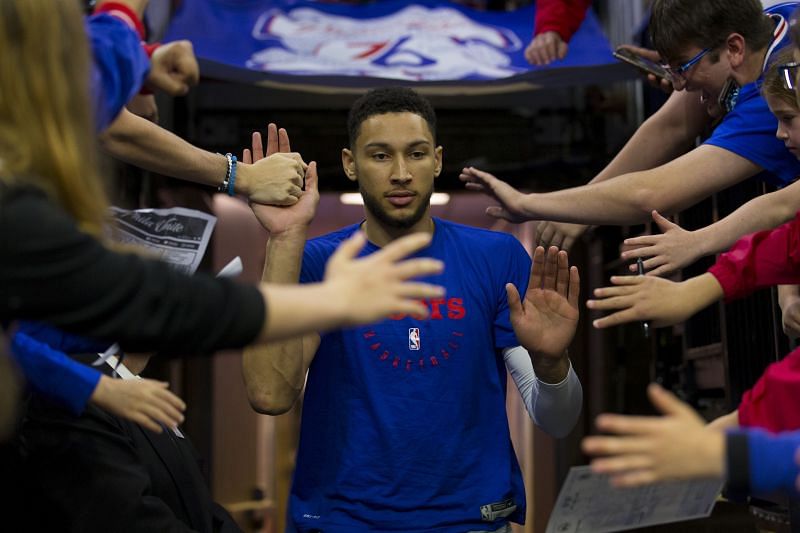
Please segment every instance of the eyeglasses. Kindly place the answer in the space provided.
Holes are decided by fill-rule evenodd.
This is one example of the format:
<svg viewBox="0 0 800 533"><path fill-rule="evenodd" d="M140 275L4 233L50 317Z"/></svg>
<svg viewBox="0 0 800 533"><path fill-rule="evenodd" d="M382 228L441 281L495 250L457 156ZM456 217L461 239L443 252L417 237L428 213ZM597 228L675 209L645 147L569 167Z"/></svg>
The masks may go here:
<svg viewBox="0 0 800 533"><path fill-rule="evenodd" d="M712 50L712 48L705 48L685 63L677 67L673 68L669 65L662 65L663 67L671 77L672 81L680 80L684 82L686 81L686 72L702 59L706 54Z"/></svg>
<svg viewBox="0 0 800 533"><path fill-rule="evenodd" d="M798 72L798 68L800 68L800 62L793 61L788 63L779 65L777 67L781 74L784 88L791 90L795 90L798 86L797 80Z"/></svg>

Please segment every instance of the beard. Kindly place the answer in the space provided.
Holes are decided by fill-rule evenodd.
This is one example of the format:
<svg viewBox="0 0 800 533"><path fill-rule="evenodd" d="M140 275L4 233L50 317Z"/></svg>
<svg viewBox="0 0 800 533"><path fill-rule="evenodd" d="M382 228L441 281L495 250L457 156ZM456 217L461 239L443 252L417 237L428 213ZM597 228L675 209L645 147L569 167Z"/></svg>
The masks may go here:
<svg viewBox="0 0 800 533"><path fill-rule="evenodd" d="M372 195L362 188L359 181L359 191L362 196L364 203L364 207L368 211L384 226L397 229L408 229L412 227L420 221L424 217L430 202L433 191L432 187L421 199L416 209L407 215L398 217L391 214L382 206L380 199Z"/></svg>

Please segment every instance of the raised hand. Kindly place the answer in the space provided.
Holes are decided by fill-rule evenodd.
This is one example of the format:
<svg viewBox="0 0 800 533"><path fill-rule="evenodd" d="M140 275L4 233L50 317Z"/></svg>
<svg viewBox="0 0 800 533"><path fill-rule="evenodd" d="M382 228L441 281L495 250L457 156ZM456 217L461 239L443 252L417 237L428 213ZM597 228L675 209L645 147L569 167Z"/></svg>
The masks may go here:
<svg viewBox="0 0 800 533"><path fill-rule="evenodd" d="M636 272L637 267L635 263L636 257L648 258L642 263L650 276L665 276L692 263L702 256L702 250L697 233L685 230L678 225L670 221L654 210L652 216L662 233L657 235L645 235L626 239L623 243L626 248L621 254L622 259L635 261L628 267L632 272Z"/></svg>
<svg viewBox="0 0 800 533"><path fill-rule="evenodd" d="M180 40L161 45L153 53L151 60L151 68L146 81L148 86L162 91L172 96L182 96L188 93L190 87L196 85L199 79L199 67L190 40Z"/></svg>
<svg viewBox="0 0 800 533"><path fill-rule="evenodd" d="M316 162L311 162L305 169L302 179L298 176L297 182L293 181L293 192L295 200L292 204L285 207L277 207L269 205L262 205L255 200L251 200L251 208L262 226L273 235L277 235L293 228L305 229L313 219L319 200L318 184L316 166ZM252 136L252 151L245 148L242 158L245 163L254 162L254 168L273 157L280 157L291 153L290 141L285 128L278 129L275 124L269 124L268 129L266 158L263 149L261 133L254 132ZM301 189L304 180L305 190Z"/></svg>
<svg viewBox="0 0 800 533"><path fill-rule="evenodd" d="M552 246L546 254L543 247L537 247L533 256L533 264L528 288L523 301L513 283L506 285L511 322L518 340L533 355L555 358L561 358L574 337L579 317L578 301L580 285L580 280L577 267L569 267L567 253Z"/></svg>
<svg viewBox="0 0 800 533"><path fill-rule="evenodd" d="M441 273L445 265L441 261L428 258L402 259L429 245L432 236L424 233L412 234L393 241L380 250L362 258L355 258L366 243L366 238L362 232L358 232L342 243L327 263L324 280L331 284L349 318L347 325L369 323L395 313L400 313L428 317L428 307L419 300L444 296L444 288L434 285L410 280L417 278Z"/></svg>
<svg viewBox="0 0 800 533"><path fill-rule="evenodd" d="M162 432L162 425L171 428L176 426L183 422L184 418L182 414L186 407L185 403L177 396L168 390L168 383L147 379L115 379L102 375L90 399L97 406L115 415L132 421L151 431L158 433Z"/></svg>
<svg viewBox="0 0 800 533"><path fill-rule="evenodd" d="M542 221L538 223L534 240L540 246L547 248L550 246L555 246L563 250L568 252L576 240L587 230L588 226L579 224L575 224L546 221Z"/></svg>
<svg viewBox="0 0 800 533"><path fill-rule="evenodd" d="M648 389L648 395L652 403L665 416L659 417L629 416L610 414L599 415L595 423L599 430L615 436L589 436L582 441L582 449L588 455L598 457L591 461L592 471L609 474L613 485L621 487L637 486L667 480L712 477L720 477L724 474L725 450L725 435L723 431L708 427L700 416L688 405L681 401L670 392L655 384L651 384Z"/></svg>
<svg viewBox="0 0 800 533"><path fill-rule="evenodd" d="M464 182L467 189L485 193L502 205L488 207L485 212L492 217L505 219L511 222L517 223L532 219L523 206L523 200L526 196L503 181L488 173L472 167L463 168L459 178Z"/></svg>
<svg viewBox="0 0 800 533"><path fill-rule="evenodd" d="M524 54L526 59L530 64L538 66L547 65L554 61L563 59L566 55L568 51L568 44L564 42L560 35L554 31L547 31L536 35L526 49Z"/></svg>

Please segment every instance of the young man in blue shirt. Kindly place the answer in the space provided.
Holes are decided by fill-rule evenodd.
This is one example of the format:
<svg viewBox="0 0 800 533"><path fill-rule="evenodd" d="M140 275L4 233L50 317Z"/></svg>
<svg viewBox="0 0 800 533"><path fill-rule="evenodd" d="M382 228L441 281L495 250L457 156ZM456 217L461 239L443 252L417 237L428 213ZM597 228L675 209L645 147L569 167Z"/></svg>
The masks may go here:
<svg viewBox="0 0 800 533"><path fill-rule="evenodd" d="M556 221L539 225L540 244L568 247L584 232L588 224L634 224L649 220L654 210L671 215L717 192L753 176L777 185L789 185L800 173L800 164L775 136L777 122L759 92L759 84L773 54L790 42L788 21L800 2L781 2L764 9L758 0L655 0L652 7L651 32L654 44L669 68L675 90L666 103L641 125L617 156L587 185L549 193L524 195L495 177L477 169L463 169L462 178L472 189L485 190L496 198L501 207L490 208L489 214L515 221L531 219ZM733 232L717 236L727 245L716 244L721 251L742 235L781 224L792 217L781 218L782 204L795 201L787 186L787 194L777 194L771 200L777 208L760 209L754 216L740 219ZM694 148L695 140L715 122L719 121L707 141ZM730 109L727 113L718 103L724 99ZM646 260L646 268L659 266ZM684 243L682 250L697 247ZM715 235L705 235L705 239L716 239Z"/></svg>
<svg viewBox="0 0 800 533"><path fill-rule="evenodd" d="M258 219L270 233L264 279L282 283L317 282L336 243L359 230L370 240L363 253L370 254L403 235L423 230L434 236L425 254L445 261L445 273L429 279L447 287L444 298L425 301L429 316L399 315L366 327L342 329L245 351L244 372L251 404L260 412L275 414L287 411L301 394L308 372L297 464L290 502L289 521L300 532L405 531L450 533L510 531L510 522L525 522L525 492L510 437L505 408L506 366L511 372L534 420L550 433L561 437L571 430L581 410L582 390L565 352L578 324L578 269L568 266L566 252L536 250L533 263L519 242L510 235L473 228L431 217L429 200L442 166L442 147L435 144L435 115L428 101L406 88L384 88L369 92L354 104L349 117L350 148L341 151L345 175L358 184L365 206L365 221L305 242L318 200L313 162L305 190L296 205L284 208L253 206ZM288 152L288 140L283 136L281 149Z"/></svg>

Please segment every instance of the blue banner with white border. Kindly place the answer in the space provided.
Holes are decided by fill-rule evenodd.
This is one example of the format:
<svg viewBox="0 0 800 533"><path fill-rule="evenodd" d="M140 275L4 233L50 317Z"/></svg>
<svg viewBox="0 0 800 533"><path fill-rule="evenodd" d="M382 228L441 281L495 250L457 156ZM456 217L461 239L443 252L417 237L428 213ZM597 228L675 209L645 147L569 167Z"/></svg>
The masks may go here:
<svg viewBox="0 0 800 533"><path fill-rule="evenodd" d="M380 80L401 81L405 84L484 85L488 83L525 81L550 86L599 82L632 77L636 74L628 67L618 65L592 11L571 41L567 57L546 67L532 67L524 60L524 50L531 38L534 16L534 6L511 12L480 11L442 0L422 0L411 3L397 0L381 1L360 5L281 0L183 0L164 40L189 39L202 62L204 74L242 81L257 82L261 80L351 86L373 85Z"/></svg>

